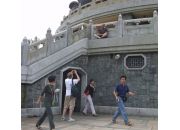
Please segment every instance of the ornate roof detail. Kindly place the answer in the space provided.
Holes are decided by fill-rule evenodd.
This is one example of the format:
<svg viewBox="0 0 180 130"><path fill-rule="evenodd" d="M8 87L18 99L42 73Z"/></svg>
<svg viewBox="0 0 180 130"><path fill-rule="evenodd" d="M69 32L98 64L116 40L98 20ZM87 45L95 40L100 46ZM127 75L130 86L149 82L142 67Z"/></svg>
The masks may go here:
<svg viewBox="0 0 180 130"><path fill-rule="evenodd" d="M76 9L77 7L78 9L79 3L77 1L73 1L69 4L69 8L72 10Z"/></svg>
<svg viewBox="0 0 180 130"><path fill-rule="evenodd" d="M81 3L81 5L84 5L92 1L93 0L78 0L79 3Z"/></svg>

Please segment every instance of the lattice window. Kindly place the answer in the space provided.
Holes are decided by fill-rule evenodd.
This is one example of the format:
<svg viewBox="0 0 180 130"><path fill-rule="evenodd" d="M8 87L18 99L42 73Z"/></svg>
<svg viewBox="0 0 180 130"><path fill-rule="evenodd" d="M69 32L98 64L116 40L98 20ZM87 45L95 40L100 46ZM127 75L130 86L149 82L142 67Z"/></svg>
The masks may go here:
<svg viewBox="0 0 180 130"><path fill-rule="evenodd" d="M124 63L126 64L124 64L127 69L143 69L146 65L146 57L144 55L140 54L130 54L132 55L127 55L124 60L125 60Z"/></svg>

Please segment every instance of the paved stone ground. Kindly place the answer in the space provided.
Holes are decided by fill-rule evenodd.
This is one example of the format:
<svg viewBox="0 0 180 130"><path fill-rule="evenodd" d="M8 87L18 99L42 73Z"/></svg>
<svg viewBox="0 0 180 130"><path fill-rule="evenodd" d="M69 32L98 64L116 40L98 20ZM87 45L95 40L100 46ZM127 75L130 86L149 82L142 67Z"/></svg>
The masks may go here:
<svg viewBox="0 0 180 130"><path fill-rule="evenodd" d="M125 126L121 117L121 115L117 120L117 124L112 124L111 121L112 115L99 115L98 117L86 116L81 115L76 113L73 117L73 118L77 120L75 122L61 121L61 116L59 115L54 116L54 120L56 128L55 130L158 130L158 121L157 117L145 117L129 116L129 120L133 123L133 127ZM37 130L35 126L36 121L40 118L38 117L22 117L21 130ZM42 125L42 130L49 130L49 126L47 118L44 123Z"/></svg>

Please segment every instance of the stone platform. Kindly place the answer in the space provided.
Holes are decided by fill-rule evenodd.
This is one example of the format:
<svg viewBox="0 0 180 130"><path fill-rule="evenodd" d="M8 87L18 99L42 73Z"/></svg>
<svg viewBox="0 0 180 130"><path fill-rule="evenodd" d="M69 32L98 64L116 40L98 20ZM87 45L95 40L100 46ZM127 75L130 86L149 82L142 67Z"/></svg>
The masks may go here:
<svg viewBox="0 0 180 130"><path fill-rule="evenodd" d="M55 130L158 130L158 121L157 117L147 117L133 116L129 116L129 120L133 123L133 126L129 127L130 126L125 126L121 116L117 119L117 124L113 124L111 123L112 115L98 115L98 117L86 116L81 115L83 114L75 113L73 117L73 118L77 120L75 122L61 121L61 115L56 115L54 116L54 120L56 128ZM37 130L35 126L36 121L40 118L38 117L22 117L22 123L21 130ZM42 130L49 130L49 126L47 118L44 123L42 125Z"/></svg>

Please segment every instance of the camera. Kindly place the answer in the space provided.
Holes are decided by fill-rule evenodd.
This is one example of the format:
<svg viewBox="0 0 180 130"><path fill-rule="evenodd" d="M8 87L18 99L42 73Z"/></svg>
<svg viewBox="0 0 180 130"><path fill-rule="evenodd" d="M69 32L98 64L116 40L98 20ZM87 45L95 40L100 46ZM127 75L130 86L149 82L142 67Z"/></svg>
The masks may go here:
<svg viewBox="0 0 180 130"><path fill-rule="evenodd" d="M70 71L74 74L75 74L75 70Z"/></svg>

